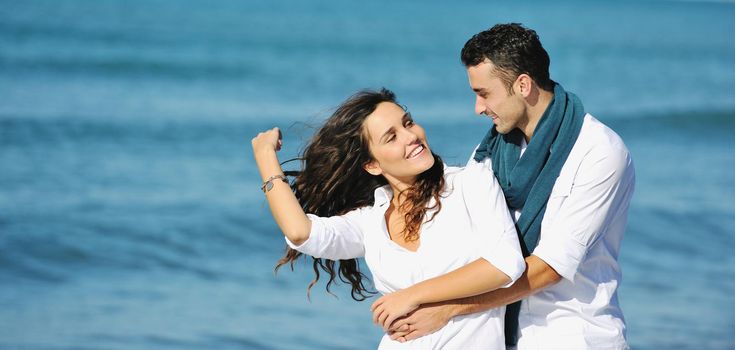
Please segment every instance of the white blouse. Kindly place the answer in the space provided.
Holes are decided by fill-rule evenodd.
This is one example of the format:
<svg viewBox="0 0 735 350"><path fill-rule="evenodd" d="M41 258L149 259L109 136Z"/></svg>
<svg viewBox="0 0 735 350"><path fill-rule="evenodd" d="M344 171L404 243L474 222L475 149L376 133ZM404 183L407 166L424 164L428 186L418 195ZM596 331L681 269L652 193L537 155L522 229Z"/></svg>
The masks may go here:
<svg viewBox="0 0 735 350"><path fill-rule="evenodd" d="M287 239L287 243L293 248L307 255L335 260L364 257L371 272L376 289L383 294L393 292L454 270L482 257L510 277L512 281L505 286L509 286L521 276L525 267L516 231L500 187L491 170L482 164L476 163L463 168L445 167L446 188L441 197L441 210L431 221L422 223L420 234L420 245L416 252L409 251L390 240L384 215L390 203L392 192L389 185L376 189L374 205L357 209L343 215L326 218L308 215L312 222L310 237L301 246L296 246ZM393 341L385 334L378 349L505 349L503 325L504 306L484 312L455 317L444 327L435 333L409 342L401 343ZM426 216L430 219L435 210L428 210Z"/></svg>

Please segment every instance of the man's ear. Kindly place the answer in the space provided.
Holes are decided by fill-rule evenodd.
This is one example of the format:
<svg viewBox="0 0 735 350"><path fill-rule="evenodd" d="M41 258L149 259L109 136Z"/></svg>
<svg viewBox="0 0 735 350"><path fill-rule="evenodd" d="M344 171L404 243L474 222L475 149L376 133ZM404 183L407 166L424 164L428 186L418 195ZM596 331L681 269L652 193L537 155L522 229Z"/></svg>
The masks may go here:
<svg viewBox="0 0 735 350"><path fill-rule="evenodd" d="M372 175L377 176L382 174L382 170L377 162L378 161L373 160L368 162L363 165L363 169Z"/></svg>
<svg viewBox="0 0 735 350"><path fill-rule="evenodd" d="M528 75L524 73L519 75L515 83L516 93L519 93L521 96L526 97L531 93L531 89L533 84L532 78Z"/></svg>

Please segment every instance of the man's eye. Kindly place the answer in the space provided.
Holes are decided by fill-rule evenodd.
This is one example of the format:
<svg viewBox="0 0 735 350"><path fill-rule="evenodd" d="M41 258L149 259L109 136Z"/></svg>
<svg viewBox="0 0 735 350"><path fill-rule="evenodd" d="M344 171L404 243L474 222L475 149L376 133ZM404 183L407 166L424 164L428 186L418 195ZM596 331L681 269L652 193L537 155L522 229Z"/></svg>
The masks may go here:
<svg viewBox="0 0 735 350"><path fill-rule="evenodd" d="M390 142L394 141L396 136L394 135L390 135L392 136L389 136L387 140L386 141L386 142Z"/></svg>
<svg viewBox="0 0 735 350"><path fill-rule="evenodd" d="M412 119L408 119L404 122L404 126L410 126L414 125L414 121Z"/></svg>

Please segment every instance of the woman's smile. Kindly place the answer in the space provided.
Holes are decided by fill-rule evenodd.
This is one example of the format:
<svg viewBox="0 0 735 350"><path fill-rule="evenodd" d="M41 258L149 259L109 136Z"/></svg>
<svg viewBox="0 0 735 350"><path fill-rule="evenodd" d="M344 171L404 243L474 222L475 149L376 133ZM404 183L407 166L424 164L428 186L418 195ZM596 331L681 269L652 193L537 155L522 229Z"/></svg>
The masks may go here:
<svg viewBox="0 0 735 350"><path fill-rule="evenodd" d="M412 159L418 157L423 154L426 148L422 143L418 143L408 154L407 159Z"/></svg>

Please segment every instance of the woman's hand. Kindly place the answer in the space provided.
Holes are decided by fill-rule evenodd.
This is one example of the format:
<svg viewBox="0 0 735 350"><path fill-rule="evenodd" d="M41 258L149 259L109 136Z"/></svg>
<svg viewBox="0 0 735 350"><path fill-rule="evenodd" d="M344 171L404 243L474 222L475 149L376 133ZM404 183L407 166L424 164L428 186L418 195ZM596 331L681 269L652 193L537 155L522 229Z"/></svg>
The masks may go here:
<svg viewBox="0 0 735 350"><path fill-rule="evenodd" d="M419 338L435 332L447 325L453 316L459 314L459 307L453 304L437 303L431 303L429 304L423 304L417 309L408 314L407 316L400 318L393 322L388 332L391 339L401 342L405 342Z"/></svg>
<svg viewBox="0 0 735 350"><path fill-rule="evenodd" d="M263 152L276 151L280 150L282 145L281 133L278 127L259 133L251 142L253 151L256 156L263 153Z"/></svg>
<svg viewBox="0 0 735 350"><path fill-rule="evenodd" d="M396 292L385 295L380 298L372 304L371 309L373 313L373 322L377 324L387 331L392 323L397 319L406 315L418 308L420 304L408 289L404 289Z"/></svg>

